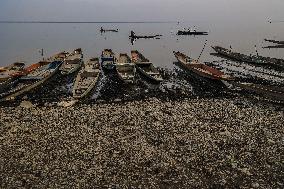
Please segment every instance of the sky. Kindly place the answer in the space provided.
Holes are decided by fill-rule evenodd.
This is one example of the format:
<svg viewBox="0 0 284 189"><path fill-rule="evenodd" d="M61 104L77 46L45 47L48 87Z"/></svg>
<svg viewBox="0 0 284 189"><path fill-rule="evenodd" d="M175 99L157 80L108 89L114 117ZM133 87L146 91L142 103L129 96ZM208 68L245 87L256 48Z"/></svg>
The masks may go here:
<svg viewBox="0 0 284 189"><path fill-rule="evenodd" d="M116 21L217 21L254 20L258 21L269 20L284 20L284 0L0 0L0 20L3 21L109 21L107 22Z"/></svg>

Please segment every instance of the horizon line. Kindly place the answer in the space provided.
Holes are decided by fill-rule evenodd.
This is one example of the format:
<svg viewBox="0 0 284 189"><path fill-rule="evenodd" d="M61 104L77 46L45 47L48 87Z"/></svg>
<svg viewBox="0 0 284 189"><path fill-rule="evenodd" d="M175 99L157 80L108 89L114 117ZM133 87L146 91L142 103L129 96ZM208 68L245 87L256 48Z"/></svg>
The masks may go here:
<svg viewBox="0 0 284 189"><path fill-rule="evenodd" d="M87 23L176 23L179 21L0 21L0 23L40 23L44 24L53 23L84 23L82 24Z"/></svg>

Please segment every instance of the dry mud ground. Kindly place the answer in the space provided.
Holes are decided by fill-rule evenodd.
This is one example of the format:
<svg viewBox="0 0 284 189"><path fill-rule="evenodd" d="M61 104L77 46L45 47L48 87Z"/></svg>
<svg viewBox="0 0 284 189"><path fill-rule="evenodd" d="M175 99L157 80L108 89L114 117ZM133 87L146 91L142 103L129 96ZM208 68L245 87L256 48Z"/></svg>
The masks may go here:
<svg viewBox="0 0 284 189"><path fill-rule="evenodd" d="M283 144L284 140L283 117L283 109L263 104L255 104L244 99L216 98L184 99L177 101L163 101L153 98L147 100L106 104L94 104L90 105L82 104L67 108L59 107L0 107L0 188L7 188L284 188L284 168L283 164L284 156Z"/></svg>

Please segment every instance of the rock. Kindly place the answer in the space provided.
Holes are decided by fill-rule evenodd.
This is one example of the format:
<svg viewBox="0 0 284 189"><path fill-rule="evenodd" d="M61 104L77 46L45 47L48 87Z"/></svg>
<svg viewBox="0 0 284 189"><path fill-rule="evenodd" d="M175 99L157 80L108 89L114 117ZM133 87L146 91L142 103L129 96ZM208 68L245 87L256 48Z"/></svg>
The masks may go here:
<svg viewBox="0 0 284 189"><path fill-rule="evenodd" d="M22 101L19 106L20 107L30 109L28 108L32 108L35 106L29 101Z"/></svg>
<svg viewBox="0 0 284 189"><path fill-rule="evenodd" d="M70 107L74 105L74 104L78 102L77 100L74 100L70 101L63 101L58 103L58 106L65 107Z"/></svg>
<svg viewBox="0 0 284 189"><path fill-rule="evenodd" d="M253 183L252 186L254 188L258 188L260 186L259 183Z"/></svg>

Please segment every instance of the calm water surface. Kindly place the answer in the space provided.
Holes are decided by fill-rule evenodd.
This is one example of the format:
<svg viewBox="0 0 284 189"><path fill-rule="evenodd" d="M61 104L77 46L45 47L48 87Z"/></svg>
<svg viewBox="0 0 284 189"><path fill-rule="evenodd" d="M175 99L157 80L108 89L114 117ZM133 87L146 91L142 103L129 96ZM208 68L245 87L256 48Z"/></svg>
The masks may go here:
<svg viewBox="0 0 284 189"><path fill-rule="evenodd" d="M81 47L84 51L85 58L99 56L102 50L106 48L111 48L115 52L129 52L135 49L140 51L154 63L161 67L172 68L172 63L175 59L172 53L173 49L185 52L194 58L198 57L206 40L208 40L207 45L201 59L203 61L211 61L220 59L209 54L213 51L210 46L215 45L220 45L226 47L232 46L237 51L248 54L255 53L255 45L257 45L257 50L261 55L282 58L284 58L284 49L262 49L262 47L270 44L262 40L268 38L279 40L284 40L284 23L278 23L258 22L250 23L243 21L238 23L234 22L219 22L211 23L201 22L197 23L191 22L176 24L178 23L136 23L76 24L41 24L33 23L27 24L12 23L14 24L0 23L0 66L4 66L17 61L24 61L28 64L35 63L41 59L40 49L44 49L44 57L47 57L57 52L65 50L67 51ZM195 26L200 30L209 31L209 36L177 36L176 31L185 27L192 27ZM162 34L161 39L139 39L132 45L128 37L132 29L138 35L143 35ZM119 28L119 33L108 33L100 34L99 30L101 26L110 29Z"/></svg>

